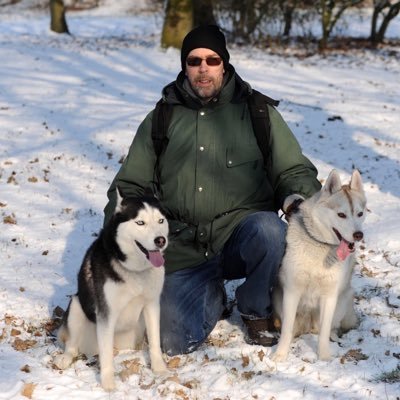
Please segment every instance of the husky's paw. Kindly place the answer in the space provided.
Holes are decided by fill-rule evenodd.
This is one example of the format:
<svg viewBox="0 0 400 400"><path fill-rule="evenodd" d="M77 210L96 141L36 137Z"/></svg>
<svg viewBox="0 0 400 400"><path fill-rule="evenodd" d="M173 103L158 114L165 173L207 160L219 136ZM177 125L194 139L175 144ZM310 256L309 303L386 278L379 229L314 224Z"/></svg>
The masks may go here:
<svg viewBox="0 0 400 400"><path fill-rule="evenodd" d="M282 362L286 361L287 357L288 354L286 352L276 351L270 358L272 361L277 362Z"/></svg>
<svg viewBox="0 0 400 400"><path fill-rule="evenodd" d="M330 340L333 342L340 343L338 344L342 343L342 340L336 331L332 331L330 335Z"/></svg>
<svg viewBox="0 0 400 400"><path fill-rule="evenodd" d="M63 353L55 357L53 362L56 367L61 370L63 370L67 368L71 365L73 361L73 357L72 355L67 353Z"/></svg>
<svg viewBox="0 0 400 400"><path fill-rule="evenodd" d="M168 373L169 371L164 361L162 360L158 360L157 362L153 363L151 368L152 368L153 373L160 375L162 375Z"/></svg>
<svg viewBox="0 0 400 400"><path fill-rule="evenodd" d="M331 351L319 351L318 357L320 361L331 361L332 359L330 352Z"/></svg>
<svg viewBox="0 0 400 400"><path fill-rule="evenodd" d="M101 377L101 385L105 391L110 392L115 390L115 383L113 375L105 375Z"/></svg>

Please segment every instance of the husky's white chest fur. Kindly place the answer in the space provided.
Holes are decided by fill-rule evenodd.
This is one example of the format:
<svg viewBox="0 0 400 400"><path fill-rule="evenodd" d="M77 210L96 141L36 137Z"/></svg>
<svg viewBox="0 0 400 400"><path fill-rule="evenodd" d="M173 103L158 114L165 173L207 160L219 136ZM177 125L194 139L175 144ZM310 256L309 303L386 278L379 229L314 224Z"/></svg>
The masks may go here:
<svg viewBox="0 0 400 400"><path fill-rule="evenodd" d="M332 171L321 191L301 204L299 212L291 217L287 233L287 246L279 275L279 284L274 293L274 304L275 310L282 320L281 337L273 359L279 361L286 359L291 341L294 336L308 332L319 333L318 353L320 359L330 359L329 338L332 332L340 329L348 330L356 326L357 318L354 310L351 280L354 262L354 242L363 238L361 225L365 217L366 202L360 175L357 170L353 174L350 184L342 186L337 171Z"/></svg>

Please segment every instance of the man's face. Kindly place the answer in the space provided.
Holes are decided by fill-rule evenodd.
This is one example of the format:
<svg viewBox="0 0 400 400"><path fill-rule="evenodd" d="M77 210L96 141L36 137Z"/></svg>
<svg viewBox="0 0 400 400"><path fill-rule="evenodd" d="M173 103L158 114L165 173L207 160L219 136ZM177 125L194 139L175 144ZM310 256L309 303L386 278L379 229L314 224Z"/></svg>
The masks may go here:
<svg viewBox="0 0 400 400"><path fill-rule="evenodd" d="M203 48L198 48L191 51L186 59L186 75L193 90L199 98L205 101L209 101L219 93L222 87L224 68L223 62L217 53L209 49ZM202 59L200 65L196 66L190 66L187 62L196 58ZM219 65L208 65L206 60L210 58L221 60L220 61ZM215 64L218 60L211 60L211 63Z"/></svg>

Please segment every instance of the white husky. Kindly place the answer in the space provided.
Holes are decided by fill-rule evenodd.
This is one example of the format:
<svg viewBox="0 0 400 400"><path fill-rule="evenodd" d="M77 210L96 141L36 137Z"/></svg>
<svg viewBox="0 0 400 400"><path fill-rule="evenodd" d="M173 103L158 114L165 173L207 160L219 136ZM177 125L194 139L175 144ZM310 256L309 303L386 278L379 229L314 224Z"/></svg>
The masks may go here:
<svg viewBox="0 0 400 400"><path fill-rule="evenodd" d="M318 350L319 359L328 361L331 357L329 345L330 335L334 336L340 330L346 331L357 326L358 322L354 309L351 280L354 263L354 242L363 239L362 224L365 217L366 200L359 171L353 171L350 183L342 186L338 173L333 169L320 192L300 204L299 211L291 216L288 227L286 251L279 274L279 283L274 292L274 307L282 322L280 339L276 351L271 358L275 361L284 361L287 357L292 338L297 335L309 332L319 333Z"/></svg>
<svg viewBox="0 0 400 400"><path fill-rule="evenodd" d="M58 335L60 341L65 342L65 352L55 358L54 364L61 369L66 369L80 352L89 355L99 354L101 381L103 388L109 391L115 389L113 359L113 348L122 349L132 349L141 344L146 328L152 369L156 372L167 372L160 348L160 295L164 280L164 259L162 253L168 245L168 223L160 208L158 201L153 196L147 195L142 198L123 198L118 188L117 205L113 216L87 251L78 276L78 290L71 300Z"/></svg>

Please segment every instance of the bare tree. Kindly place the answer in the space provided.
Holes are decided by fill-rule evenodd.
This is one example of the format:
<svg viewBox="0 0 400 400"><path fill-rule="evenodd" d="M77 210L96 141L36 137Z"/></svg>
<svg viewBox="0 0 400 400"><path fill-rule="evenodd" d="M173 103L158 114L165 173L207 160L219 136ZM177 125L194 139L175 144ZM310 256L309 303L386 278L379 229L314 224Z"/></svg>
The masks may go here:
<svg viewBox="0 0 400 400"><path fill-rule="evenodd" d="M283 36L288 37L290 34L292 26L293 21L294 13L300 1L298 0L279 0L278 4L280 9L282 13L284 24L283 32Z"/></svg>
<svg viewBox="0 0 400 400"><path fill-rule="evenodd" d="M50 6L51 22L50 26L51 30L57 33L65 33L69 34L67 23L65 17L65 8L63 0L50 0Z"/></svg>
<svg viewBox="0 0 400 400"><path fill-rule="evenodd" d="M214 16L213 7L213 0L192 0L193 4L193 26L196 26L204 24L217 24Z"/></svg>
<svg viewBox="0 0 400 400"><path fill-rule="evenodd" d="M359 4L365 0L320 0L316 2L316 6L318 14L320 14L321 18L322 36L319 42L320 49L326 49L328 41L333 29L338 21L341 17L345 10L352 6Z"/></svg>
<svg viewBox="0 0 400 400"><path fill-rule="evenodd" d="M262 0L248 0L244 1L240 0L219 0L218 3L221 18L227 18L228 24L231 24L231 39L237 42L249 43L254 38L261 23L267 16L271 14L271 10L276 8L276 1Z"/></svg>
<svg viewBox="0 0 400 400"><path fill-rule="evenodd" d="M214 24L216 23L213 12L213 0L168 0L167 3L161 42L162 47L171 47L180 48L183 39L188 32L195 26L203 24Z"/></svg>
<svg viewBox="0 0 400 400"><path fill-rule="evenodd" d="M171 47L180 48L183 39L187 32L191 30L193 26L193 7L192 0L168 0L167 2L166 11L162 33L161 44L163 48Z"/></svg>
<svg viewBox="0 0 400 400"><path fill-rule="evenodd" d="M400 10L400 1L374 0L373 3L374 8L371 23L370 41L375 45L383 42L386 31L391 20L392 20L399 14ZM380 17L381 19L380 25L378 28L378 24Z"/></svg>

